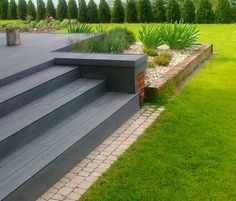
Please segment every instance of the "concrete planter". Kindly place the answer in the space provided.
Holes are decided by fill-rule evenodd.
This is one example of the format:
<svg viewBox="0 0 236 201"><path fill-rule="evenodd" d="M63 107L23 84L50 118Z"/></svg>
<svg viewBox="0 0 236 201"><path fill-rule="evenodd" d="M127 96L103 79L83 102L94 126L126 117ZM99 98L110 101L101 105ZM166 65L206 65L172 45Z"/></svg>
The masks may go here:
<svg viewBox="0 0 236 201"><path fill-rule="evenodd" d="M21 44L20 35L20 29L17 27L11 27L13 28L8 28L7 27L6 32L7 46L16 46Z"/></svg>

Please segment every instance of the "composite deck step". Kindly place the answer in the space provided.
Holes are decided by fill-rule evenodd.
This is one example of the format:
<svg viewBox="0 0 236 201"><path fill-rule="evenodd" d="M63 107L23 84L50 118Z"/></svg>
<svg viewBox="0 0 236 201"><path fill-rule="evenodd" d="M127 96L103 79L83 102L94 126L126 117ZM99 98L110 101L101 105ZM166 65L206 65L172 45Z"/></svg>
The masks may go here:
<svg viewBox="0 0 236 201"><path fill-rule="evenodd" d="M53 127L46 131L46 132L20 148L0 161L0 200L8 201L19 200L30 201L36 198L51 185L61 177L88 154L93 148L99 144L134 113L138 110L139 104L139 99L137 94L125 94L112 92L108 92L85 106Z"/></svg>
<svg viewBox="0 0 236 201"><path fill-rule="evenodd" d="M106 92L106 85L104 80L80 78L44 96L31 102L24 106L1 118L0 119L0 159L1 159L19 147L35 138L39 136L41 132L45 131L52 126L75 112L86 104L101 96L102 94Z"/></svg>
<svg viewBox="0 0 236 201"><path fill-rule="evenodd" d="M51 67L44 69L40 71L18 80L0 88L0 117L8 113L9 113L27 103L41 96L46 94L51 91L73 80L77 79L79 74L78 72L78 68L74 67L66 66L51 66Z"/></svg>

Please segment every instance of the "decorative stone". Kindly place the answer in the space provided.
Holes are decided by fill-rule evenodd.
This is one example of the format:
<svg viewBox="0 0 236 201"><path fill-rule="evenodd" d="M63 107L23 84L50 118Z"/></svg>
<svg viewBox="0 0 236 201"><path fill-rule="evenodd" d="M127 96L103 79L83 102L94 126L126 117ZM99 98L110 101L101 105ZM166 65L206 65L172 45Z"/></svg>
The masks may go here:
<svg viewBox="0 0 236 201"><path fill-rule="evenodd" d="M6 30L7 46L16 46L21 44L20 35L20 29L16 27L11 27L13 28L7 28Z"/></svg>

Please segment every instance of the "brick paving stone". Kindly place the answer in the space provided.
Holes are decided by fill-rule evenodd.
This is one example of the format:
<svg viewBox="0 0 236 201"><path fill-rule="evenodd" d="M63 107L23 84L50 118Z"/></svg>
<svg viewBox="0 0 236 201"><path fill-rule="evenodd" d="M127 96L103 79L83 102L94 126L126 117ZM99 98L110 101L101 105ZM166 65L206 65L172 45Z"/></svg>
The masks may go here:
<svg viewBox="0 0 236 201"><path fill-rule="evenodd" d="M74 200L78 200L81 196L81 195L75 192L73 192L69 194L68 197L69 199Z"/></svg>
<svg viewBox="0 0 236 201"><path fill-rule="evenodd" d="M59 194L54 194L56 195L53 195L52 199L58 200L61 201L65 199L65 196L63 196Z"/></svg>
<svg viewBox="0 0 236 201"><path fill-rule="evenodd" d="M136 113L110 136L100 145L93 150L87 157L80 162L58 182L40 197L35 201L77 201L96 180L100 176L108 169L117 158L127 150L132 143L136 141L139 136L143 134L144 130L156 120L156 119L164 109L164 107L158 108L148 105L144 105L141 110Z"/></svg>
<svg viewBox="0 0 236 201"><path fill-rule="evenodd" d="M69 187L65 187L61 188L58 192L58 194L65 196L69 195L73 190L73 188Z"/></svg>

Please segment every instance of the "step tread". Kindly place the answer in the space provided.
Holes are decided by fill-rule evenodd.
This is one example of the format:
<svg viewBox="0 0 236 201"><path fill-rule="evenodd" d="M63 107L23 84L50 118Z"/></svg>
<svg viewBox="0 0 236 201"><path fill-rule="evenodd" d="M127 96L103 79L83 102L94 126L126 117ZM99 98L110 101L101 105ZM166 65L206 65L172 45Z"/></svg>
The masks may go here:
<svg viewBox="0 0 236 201"><path fill-rule="evenodd" d="M11 113L1 118L0 119L0 142L4 140L13 134L22 129L46 115L56 109L91 89L100 84L104 82L104 80L93 79L89 79L81 78L66 85L40 98Z"/></svg>
<svg viewBox="0 0 236 201"><path fill-rule="evenodd" d="M45 69L33 74L21 79L7 85L0 88L0 103L1 103L14 97L33 88L42 84L46 82L62 75L75 69L76 69L76 67L62 66L52 66L52 67Z"/></svg>
<svg viewBox="0 0 236 201"><path fill-rule="evenodd" d="M16 151L0 162L0 200L13 191L48 164L85 136L104 121L135 97L135 94L125 94L113 92L107 92L107 93L78 111L53 128L49 130L43 135Z"/></svg>

